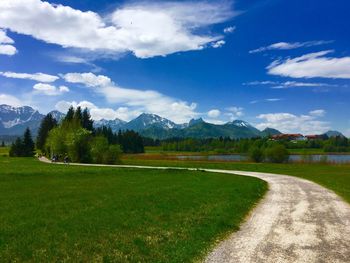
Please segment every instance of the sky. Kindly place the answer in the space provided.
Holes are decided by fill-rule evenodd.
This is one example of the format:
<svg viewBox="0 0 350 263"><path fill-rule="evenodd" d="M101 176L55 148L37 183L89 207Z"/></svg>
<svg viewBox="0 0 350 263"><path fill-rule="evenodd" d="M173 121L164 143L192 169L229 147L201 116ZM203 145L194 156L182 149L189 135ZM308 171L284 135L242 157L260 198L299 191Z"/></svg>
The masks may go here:
<svg viewBox="0 0 350 263"><path fill-rule="evenodd" d="M350 51L349 18L350 2L346 0L294 0L176 1L135 1L87 0L83 1L67 0L44 1L36 0L0 0L0 104L9 104L15 106L30 105L44 114L54 109L65 112L70 105L88 107L94 120L119 118L128 121L143 113L154 113L178 123L184 123L193 118L202 118L206 121L219 124L238 119L245 120L260 129L271 127L286 133L314 134L337 129L350 137Z"/></svg>

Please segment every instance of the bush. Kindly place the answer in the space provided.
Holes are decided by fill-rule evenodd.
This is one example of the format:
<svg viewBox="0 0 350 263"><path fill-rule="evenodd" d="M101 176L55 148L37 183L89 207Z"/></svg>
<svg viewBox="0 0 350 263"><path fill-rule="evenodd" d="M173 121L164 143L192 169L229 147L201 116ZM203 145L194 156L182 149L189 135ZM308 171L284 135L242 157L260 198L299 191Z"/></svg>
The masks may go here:
<svg viewBox="0 0 350 263"><path fill-rule="evenodd" d="M103 160L105 164L116 164L120 163L120 157L122 152L119 145L110 145L108 150L105 155L104 160Z"/></svg>
<svg viewBox="0 0 350 263"><path fill-rule="evenodd" d="M288 161L289 156L289 152L288 151L284 145L278 144L266 149L265 154L266 157L269 162L278 163L282 163Z"/></svg>
<svg viewBox="0 0 350 263"><path fill-rule="evenodd" d="M249 159L254 162L259 163L263 161L264 159L264 153L261 148L257 147L252 147L249 151Z"/></svg>

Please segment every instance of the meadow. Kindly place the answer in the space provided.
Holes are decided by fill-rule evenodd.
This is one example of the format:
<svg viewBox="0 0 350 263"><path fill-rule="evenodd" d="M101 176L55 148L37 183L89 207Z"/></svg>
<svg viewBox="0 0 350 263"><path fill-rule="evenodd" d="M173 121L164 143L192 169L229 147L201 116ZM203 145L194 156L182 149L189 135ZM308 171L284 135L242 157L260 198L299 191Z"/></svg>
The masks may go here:
<svg viewBox="0 0 350 263"><path fill-rule="evenodd" d="M294 163L279 164L269 163L230 162L206 161L188 161L190 160L181 161L171 157L171 155L147 155L125 155L123 159L123 164L138 165L160 166L179 167L209 168L216 169L222 169L263 172L289 175L307 179L323 186L335 192L350 203L350 164L328 164L316 163L312 164Z"/></svg>
<svg viewBox="0 0 350 263"><path fill-rule="evenodd" d="M259 179L225 174L215 174L198 171L124 169L100 167L81 167L65 165L56 165L41 163L33 158L18 158L0 157L0 262L103 262L191 262L200 260L215 243L238 229L240 224L254 206L263 196L267 189L267 184Z"/></svg>

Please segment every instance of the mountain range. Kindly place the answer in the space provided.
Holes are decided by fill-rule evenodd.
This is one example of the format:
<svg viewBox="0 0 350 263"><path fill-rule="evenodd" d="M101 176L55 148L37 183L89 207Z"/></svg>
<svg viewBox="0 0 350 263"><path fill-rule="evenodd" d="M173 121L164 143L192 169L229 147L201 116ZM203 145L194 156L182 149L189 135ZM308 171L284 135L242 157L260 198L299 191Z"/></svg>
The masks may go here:
<svg viewBox="0 0 350 263"><path fill-rule="evenodd" d="M181 124L177 124L167 119L154 114L143 113L136 118L128 122L119 119L111 120L102 119L94 122L94 127L109 126L115 132L119 130L133 130L138 132L144 136L156 139L164 139L173 137L186 138L213 138L222 137L241 138L264 137L272 135L281 134L278 130L270 128L260 131L249 123L242 120L237 120L220 125L205 122L203 119L192 119L189 123ZM36 110L28 106L18 107L14 107L7 105L0 105L0 135L22 135L26 127L29 127L34 135L37 134L41 121L45 116ZM59 121L66 115L58 111L51 111L52 116ZM329 135L333 136L341 134L335 131L328 131Z"/></svg>

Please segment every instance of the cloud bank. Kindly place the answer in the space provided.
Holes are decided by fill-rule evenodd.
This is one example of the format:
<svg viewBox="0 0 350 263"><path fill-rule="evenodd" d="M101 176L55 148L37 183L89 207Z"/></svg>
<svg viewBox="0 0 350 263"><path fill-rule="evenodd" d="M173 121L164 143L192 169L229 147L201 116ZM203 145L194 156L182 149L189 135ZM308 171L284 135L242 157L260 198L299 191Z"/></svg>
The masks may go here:
<svg viewBox="0 0 350 263"><path fill-rule="evenodd" d="M231 2L225 1L210 2L204 1L166 2L161 1L150 3L143 2L121 6L112 12L103 16L91 11L84 12L67 6L52 4L38 0L0 0L0 28L5 28L17 33L28 35L48 43L57 44L65 48L75 48L108 53L115 53L132 52L137 58L147 58L157 56L164 56L181 51L200 50L212 43L220 40L224 37L209 32L209 27L226 21L238 14L232 10ZM199 31L208 33L198 33Z"/></svg>

